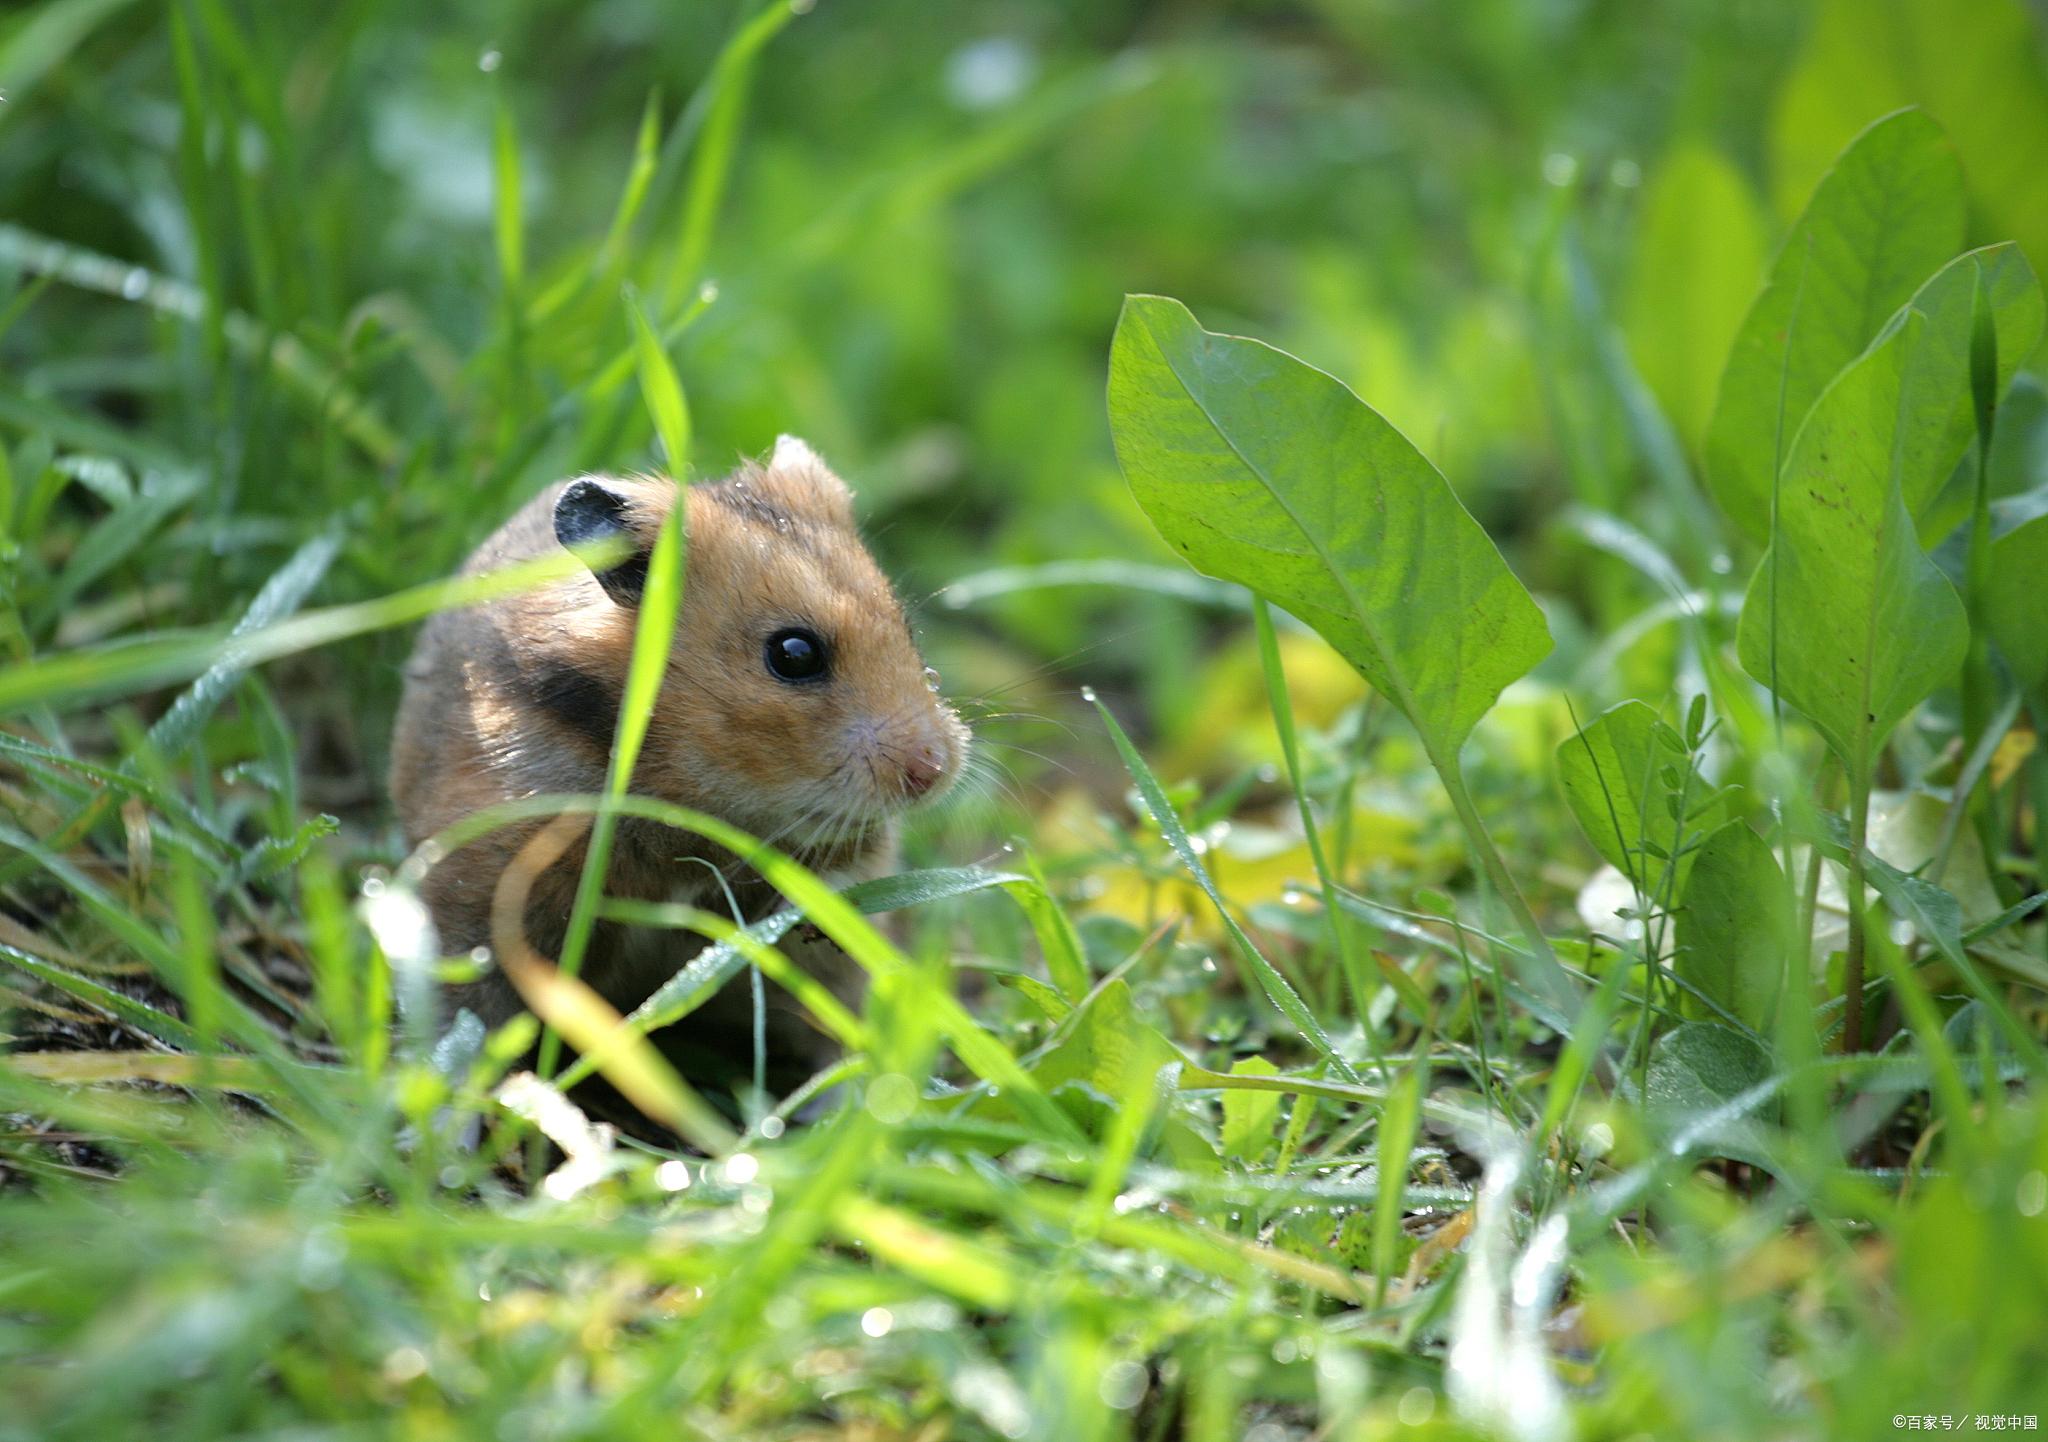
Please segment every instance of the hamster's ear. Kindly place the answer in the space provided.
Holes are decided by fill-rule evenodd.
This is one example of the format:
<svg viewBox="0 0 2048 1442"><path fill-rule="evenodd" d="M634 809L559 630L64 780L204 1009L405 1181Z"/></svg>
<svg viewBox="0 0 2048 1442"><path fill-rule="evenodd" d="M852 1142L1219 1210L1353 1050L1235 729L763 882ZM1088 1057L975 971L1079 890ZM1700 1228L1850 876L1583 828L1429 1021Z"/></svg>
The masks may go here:
<svg viewBox="0 0 2048 1442"><path fill-rule="evenodd" d="M553 510L553 527L558 541L589 564L594 559L602 565L592 565L593 575L616 604L630 608L639 605L648 574L649 550L639 531L631 523L628 497L599 478L584 477L571 482L558 497Z"/></svg>
<svg viewBox="0 0 2048 1442"><path fill-rule="evenodd" d="M769 463L772 469L791 469L814 468L829 471L822 459L806 441L792 434L785 433L778 435Z"/></svg>
<svg viewBox="0 0 2048 1442"><path fill-rule="evenodd" d="M767 480L780 499L795 512L842 525L852 524L852 496L850 490L806 441L792 434L779 435L767 465Z"/></svg>

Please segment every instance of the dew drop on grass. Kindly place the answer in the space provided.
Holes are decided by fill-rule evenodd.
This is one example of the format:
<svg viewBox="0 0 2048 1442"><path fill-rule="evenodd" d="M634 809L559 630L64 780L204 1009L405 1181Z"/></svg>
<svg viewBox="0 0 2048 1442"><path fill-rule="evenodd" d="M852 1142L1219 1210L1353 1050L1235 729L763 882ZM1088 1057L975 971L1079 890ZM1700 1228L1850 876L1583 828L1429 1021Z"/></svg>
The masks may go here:
<svg viewBox="0 0 2048 1442"><path fill-rule="evenodd" d="M785 1124L782 1118L770 1115L761 1121L758 1128L760 1134L764 1139L773 1140L782 1136L785 1130Z"/></svg>
<svg viewBox="0 0 2048 1442"><path fill-rule="evenodd" d="M136 267L126 273L121 284L120 292L123 298L131 301L140 300L147 292L149 284L149 273L141 267Z"/></svg>
<svg viewBox="0 0 2048 1442"><path fill-rule="evenodd" d="M690 1175L688 1165L680 1159L672 1159L661 1164L655 1171L655 1182L665 1191L678 1192L686 1189L690 1184Z"/></svg>
<svg viewBox="0 0 2048 1442"><path fill-rule="evenodd" d="M2040 1215L2048 1205L2048 1174L2038 1169L2029 1172L2022 1177L2018 1185L2016 1195L2016 1206L2021 1216L2030 1218Z"/></svg>
<svg viewBox="0 0 2048 1442"><path fill-rule="evenodd" d="M729 1185L744 1186L754 1181L759 1171L759 1162L751 1153L739 1152L728 1158L723 1167L723 1178Z"/></svg>
<svg viewBox="0 0 2048 1442"><path fill-rule="evenodd" d="M872 1338L880 1338L887 1335L894 1325L893 1315L888 1309L881 1307L870 1307L862 1316L860 1324L862 1332Z"/></svg>
<svg viewBox="0 0 2048 1442"><path fill-rule="evenodd" d="M502 54L497 48L493 47L484 50L479 57L477 64L479 70L486 74L493 73L498 70L502 62Z"/></svg>

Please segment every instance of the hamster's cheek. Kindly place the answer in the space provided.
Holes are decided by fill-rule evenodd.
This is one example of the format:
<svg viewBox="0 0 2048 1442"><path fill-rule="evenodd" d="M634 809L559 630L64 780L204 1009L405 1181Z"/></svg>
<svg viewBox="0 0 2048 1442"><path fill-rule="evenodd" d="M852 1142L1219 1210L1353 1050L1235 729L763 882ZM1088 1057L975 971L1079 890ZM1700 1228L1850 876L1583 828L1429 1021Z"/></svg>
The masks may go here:
<svg viewBox="0 0 2048 1442"><path fill-rule="evenodd" d="M830 725L811 713L814 708L779 697L751 703L742 701L732 706L721 736L721 762L748 782L773 791L794 782L815 780L830 772L837 759L838 748L828 744L826 732Z"/></svg>

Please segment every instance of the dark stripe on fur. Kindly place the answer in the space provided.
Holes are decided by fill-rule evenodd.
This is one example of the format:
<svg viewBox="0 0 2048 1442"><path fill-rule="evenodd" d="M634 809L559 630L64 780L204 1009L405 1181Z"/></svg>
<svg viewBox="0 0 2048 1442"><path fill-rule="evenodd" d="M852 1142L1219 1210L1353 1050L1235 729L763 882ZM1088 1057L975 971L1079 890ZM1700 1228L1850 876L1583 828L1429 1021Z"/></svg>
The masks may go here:
<svg viewBox="0 0 2048 1442"><path fill-rule="evenodd" d="M526 679L535 703L546 713L593 744L600 752L609 753L614 738L620 697L608 684L585 672L565 663L551 663L535 669Z"/></svg>
<svg viewBox="0 0 2048 1442"><path fill-rule="evenodd" d="M727 482L703 488L704 493L726 510L743 519L774 530L785 540L813 552L817 550L815 522L810 517L793 515L765 500L749 486Z"/></svg>

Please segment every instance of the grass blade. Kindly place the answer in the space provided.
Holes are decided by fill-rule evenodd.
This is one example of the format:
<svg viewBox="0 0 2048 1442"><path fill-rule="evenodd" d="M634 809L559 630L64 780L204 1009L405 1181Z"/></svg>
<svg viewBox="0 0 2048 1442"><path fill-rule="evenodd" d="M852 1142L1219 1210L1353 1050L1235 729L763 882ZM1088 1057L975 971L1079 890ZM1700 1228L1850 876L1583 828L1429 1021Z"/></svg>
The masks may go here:
<svg viewBox="0 0 2048 1442"><path fill-rule="evenodd" d="M1310 1046L1333 1067L1346 1082L1357 1083L1359 1075L1337 1049L1310 1009L1239 925L1205 868L1176 812L1159 783L1109 709L1090 690L1083 693L1103 717L1113 741L1144 802L1173 850L1215 907L1241 955L1270 1000Z"/></svg>

